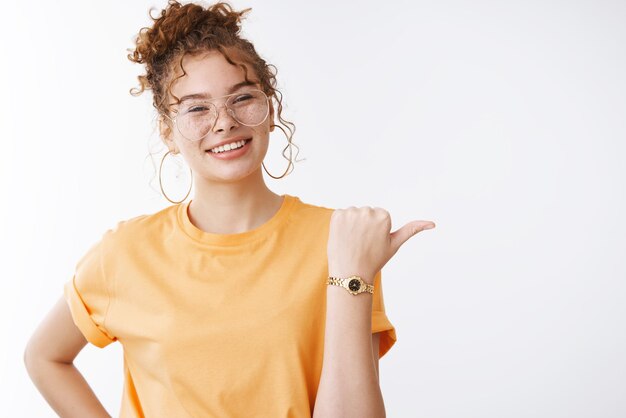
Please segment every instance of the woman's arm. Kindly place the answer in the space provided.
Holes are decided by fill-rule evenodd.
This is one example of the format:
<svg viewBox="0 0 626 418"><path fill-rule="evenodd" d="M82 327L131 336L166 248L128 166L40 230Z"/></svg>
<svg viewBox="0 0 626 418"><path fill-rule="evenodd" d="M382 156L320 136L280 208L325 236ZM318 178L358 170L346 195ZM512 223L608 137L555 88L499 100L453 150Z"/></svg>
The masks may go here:
<svg viewBox="0 0 626 418"><path fill-rule="evenodd" d="M379 374L379 359L380 337L380 332L379 332L372 334L372 353L373 359L375 366L376 371L377 379L380 383Z"/></svg>
<svg viewBox="0 0 626 418"><path fill-rule="evenodd" d="M382 418L386 416L376 365L374 361L371 328L372 302L372 294L365 292L355 296L338 286L327 286L327 300L323 366L313 413L314 418L356 417L365 418ZM332 277L344 277L354 274L345 272L329 272ZM374 278L361 277L372 284Z"/></svg>
<svg viewBox="0 0 626 418"><path fill-rule="evenodd" d="M44 398L57 414L63 418L83 417L106 418L111 417L102 405L82 375L74 365L73 360L88 342L74 323L67 303L62 296L44 319L28 342L24 354L24 360L27 371L31 379Z"/></svg>
<svg viewBox="0 0 626 418"><path fill-rule="evenodd" d="M371 336L373 295L369 293L351 294L341 287L329 285L327 289L327 300L323 365L313 414L313 418L337 418L341 417L382 418L386 416L381 390L379 386ZM408 223L392 233L390 213L381 208L364 207L358 208L352 206L345 209L335 209L330 218L328 245L327 249L329 276L338 277L360 276L368 284L373 284L375 276L406 241L420 231L435 227L434 223L427 221L416 221Z"/></svg>

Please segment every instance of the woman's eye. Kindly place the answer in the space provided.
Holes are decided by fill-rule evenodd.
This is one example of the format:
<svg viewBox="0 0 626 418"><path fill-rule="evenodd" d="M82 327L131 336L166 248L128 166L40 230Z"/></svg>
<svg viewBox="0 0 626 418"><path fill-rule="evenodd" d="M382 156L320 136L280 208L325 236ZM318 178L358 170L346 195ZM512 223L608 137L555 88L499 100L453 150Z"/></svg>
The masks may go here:
<svg viewBox="0 0 626 418"><path fill-rule="evenodd" d="M237 96L235 100L233 101L236 103L242 101L244 101L252 97L248 94L245 95Z"/></svg>
<svg viewBox="0 0 626 418"><path fill-rule="evenodd" d="M194 112L202 111L207 110L207 108L203 106L194 106L196 107L192 107L187 110L187 113Z"/></svg>

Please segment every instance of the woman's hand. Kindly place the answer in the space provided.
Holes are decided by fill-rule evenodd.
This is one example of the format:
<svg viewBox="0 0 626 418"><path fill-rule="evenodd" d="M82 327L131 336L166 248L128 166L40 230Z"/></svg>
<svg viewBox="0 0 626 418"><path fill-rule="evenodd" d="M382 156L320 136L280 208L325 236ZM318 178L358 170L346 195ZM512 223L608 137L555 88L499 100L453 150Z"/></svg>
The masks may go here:
<svg viewBox="0 0 626 418"><path fill-rule="evenodd" d="M368 284L372 284L376 273L382 268L408 239L417 233L425 229L435 228L435 224L430 221L414 221L406 224L391 234L391 219L389 213L384 209L376 207L358 207L351 206L345 209L335 209L331 216L328 246L329 275L337 277L346 277L352 275L360 275Z"/></svg>

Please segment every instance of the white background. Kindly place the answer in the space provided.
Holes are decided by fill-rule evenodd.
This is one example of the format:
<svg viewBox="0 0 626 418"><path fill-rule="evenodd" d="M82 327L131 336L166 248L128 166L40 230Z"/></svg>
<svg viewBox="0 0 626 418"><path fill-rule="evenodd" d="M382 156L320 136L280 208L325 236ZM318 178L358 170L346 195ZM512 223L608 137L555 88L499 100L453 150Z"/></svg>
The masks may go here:
<svg viewBox="0 0 626 418"><path fill-rule="evenodd" d="M383 270L386 311L397 331L398 343L381 360L381 383L388 417L546 417L622 417L626 415L626 283L625 159L626 155L626 3L618 1L427 1L293 2L233 0L235 8L253 7L242 29L263 57L278 68L278 87L284 95L284 117L298 126L294 139L304 159L286 179L266 179L272 191L297 195L304 201L329 207L380 206L391 212L394 230L413 220L433 220L438 227L410 238ZM0 283L0 415L8 417L56 417L29 379L22 360L25 344L72 276L76 262L103 232L120 220L156 211L170 204L160 194L148 151L160 151L150 93L135 98L129 94L143 68L125 58L139 28L149 25L148 7L165 7L165 1L101 2L68 1L8 2L2 6L0 83L2 213L0 217L3 274ZM110 413L118 414L123 382L121 344L113 344L102 350L89 344L74 361ZM273 175L282 173L287 163L280 155L285 139L277 128L266 162Z"/></svg>

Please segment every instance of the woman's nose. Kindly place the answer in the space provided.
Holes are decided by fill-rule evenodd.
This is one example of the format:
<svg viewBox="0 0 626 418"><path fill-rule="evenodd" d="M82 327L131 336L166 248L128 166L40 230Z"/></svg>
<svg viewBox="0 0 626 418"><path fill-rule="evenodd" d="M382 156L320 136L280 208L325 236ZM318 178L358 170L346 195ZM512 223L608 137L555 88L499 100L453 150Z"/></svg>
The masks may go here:
<svg viewBox="0 0 626 418"><path fill-rule="evenodd" d="M213 131L218 131L223 130L228 131L233 128L239 126L237 121L232 114L232 110L227 108L225 104L217 108L216 113L216 119L214 123Z"/></svg>

